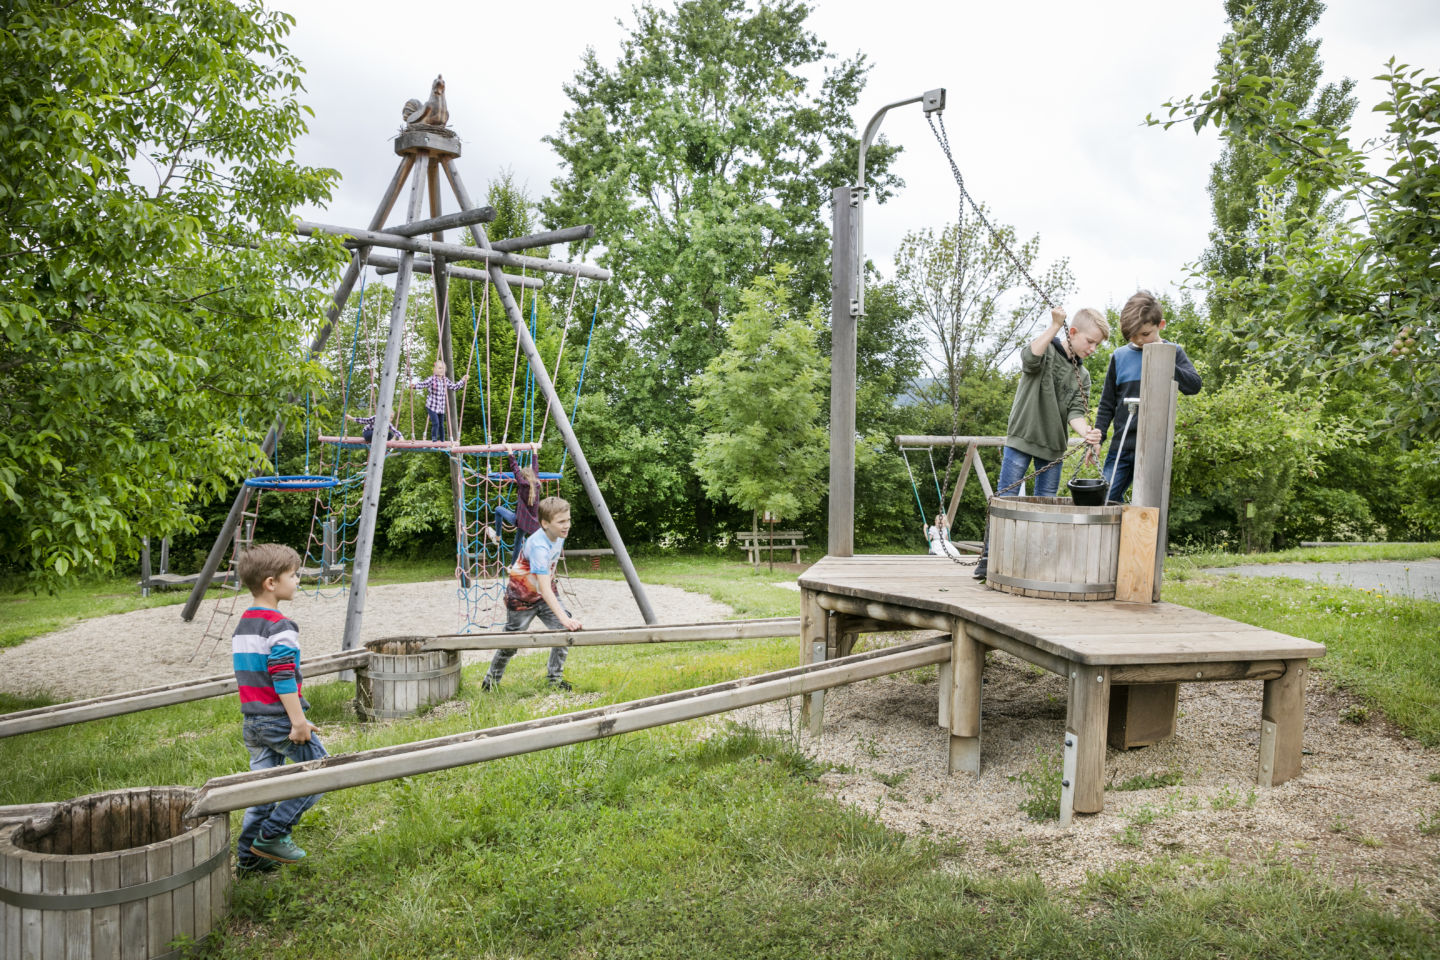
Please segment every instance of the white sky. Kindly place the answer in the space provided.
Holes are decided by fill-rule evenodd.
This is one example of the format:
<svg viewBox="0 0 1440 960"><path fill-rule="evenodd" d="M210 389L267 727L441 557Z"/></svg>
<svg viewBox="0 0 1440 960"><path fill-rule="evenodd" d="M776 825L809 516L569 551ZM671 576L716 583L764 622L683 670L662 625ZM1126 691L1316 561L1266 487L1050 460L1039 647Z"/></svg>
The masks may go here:
<svg viewBox="0 0 1440 960"><path fill-rule="evenodd" d="M941 4L931 0L822 0L808 21L839 58L864 51L873 67L854 119L857 129L882 105L943 85L949 91L945 122L969 190L1024 236L1040 233L1043 258L1068 256L1080 287L1069 307L1118 305L1138 287L1165 290L1184 280L1184 266L1202 252L1210 226L1207 173L1220 148L1213 133L1145 128L1142 119L1168 99L1207 88L1224 22L1220 0L970 3ZM299 20L287 44L308 68L306 102L316 113L297 151L301 162L337 168L344 176L329 210L301 212L330 223L365 226L398 162L390 146L406 99L426 96L435 73L445 74L452 127L465 143L459 166L472 196L482 198L489 180L507 166L534 196L543 194L558 171L555 155L540 138L555 131L569 102L562 90L589 45L611 66L626 32L616 21L632 24L631 3L620 0L553 0L544 4L434 1L412 7L374 0L274 0ZM1373 78L1389 57L1434 71L1440 44L1440 3L1435 0L1332 0L1317 28L1327 80L1349 75L1360 80L1356 132L1374 136L1383 124L1367 111L1381 87ZM908 184L896 199L866 211L866 252L887 273L897 241L908 230L953 222L959 193L917 103L889 113L881 132L907 148L894 169Z"/></svg>

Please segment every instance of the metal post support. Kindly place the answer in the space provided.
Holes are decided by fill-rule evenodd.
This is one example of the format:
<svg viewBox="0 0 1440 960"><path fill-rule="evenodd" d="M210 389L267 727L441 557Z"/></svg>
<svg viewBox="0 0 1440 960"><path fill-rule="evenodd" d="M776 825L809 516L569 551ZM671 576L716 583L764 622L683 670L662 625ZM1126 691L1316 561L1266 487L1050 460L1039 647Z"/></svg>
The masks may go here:
<svg viewBox="0 0 1440 960"><path fill-rule="evenodd" d="M828 554L837 557L853 557L854 527L854 475L856 408L857 321L856 292L856 217L860 194L856 187L844 186L832 190L833 229L832 234L832 291L830 452Z"/></svg>
<svg viewBox="0 0 1440 960"><path fill-rule="evenodd" d="M585 490L644 620L648 624L657 623L656 616L596 481L551 379L506 281L502 268L492 264L489 269L493 287L515 331L517 339L525 353L574 464L574 468ZM471 209L470 198L453 160L448 158L441 162L461 209ZM490 249L488 235L483 226L478 224L471 228L477 243L482 249Z"/></svg>
<svg viewBox="0 0 1440 960"><path fill-rule="evenodd" d="M221 562L248 500L248 489L242 484L181 612L181 619L188 622L193 619ZM316 355L322 350L360 275L369 252L368 246L355 249L350 263L333 297L333 305L327 313L326 319L310 348L310 355ZM369 227L376 230L384 224L414 163L414 156L405 156L401 161ZM267 458L273 455L278 438L280 424L278 417L262 441L262 453Z"/></svg>
<svg viewBox="0 0 1440 960"><path fill-rule="evenodd" d="M374 438L370 445L357 532L349 597L341 650L348 651L359 646L367 591L369 570L385 461L388 453L387 445L402 343L405 335L407 306L414 253L402 252L390 318L384 362L374 413ZM417 159L407 214L407 223L418 219L426 185L425 169L433 160L426 156Z"/></svg>

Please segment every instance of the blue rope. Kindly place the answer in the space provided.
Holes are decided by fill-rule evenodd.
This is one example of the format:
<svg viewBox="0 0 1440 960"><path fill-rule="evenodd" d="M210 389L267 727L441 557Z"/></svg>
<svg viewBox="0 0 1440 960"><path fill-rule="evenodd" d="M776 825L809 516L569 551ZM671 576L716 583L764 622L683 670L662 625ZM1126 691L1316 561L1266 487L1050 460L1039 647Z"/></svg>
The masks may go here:
<svg viewBox="0 0 1440 960"><path fill-rule="evenodd" d="M920 515L923 523L926 523L925 513L916 482L908 459L908 455L903 447L900 448L907 470L907 473L911 479L912 485Z"/></svg>
<svg viewBox="0 0 1440 960"><path fill-rule="evenodd" d="M598 314L598 294L597 294L592 315L592 319L587 336L587 341L580 371L571 412L571 420L572 428L578 417L578 404L588 363L588 359L593 339L593 334ZM562 477L568 458L568 446L563 452L560 470Z"/></svg>

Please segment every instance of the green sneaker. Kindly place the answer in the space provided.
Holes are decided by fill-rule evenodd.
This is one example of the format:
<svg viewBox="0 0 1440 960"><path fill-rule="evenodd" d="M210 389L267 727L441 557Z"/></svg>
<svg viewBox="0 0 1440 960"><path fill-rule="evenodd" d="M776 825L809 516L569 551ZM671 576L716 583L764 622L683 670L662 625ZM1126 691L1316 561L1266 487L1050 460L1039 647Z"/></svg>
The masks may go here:
<svg viewBox="0 0 1440 960"><path fill-rule="evenodd" d="M237 874L241 876L250 876L268 872L278 869L279 864L274 861L261 858L252 854L248 854L237 857Z"/></svg>
<svg viewBox="0 0 1440 960"><path fill-rule="evenodd" d="M548 681L550 688L563 692L569 692L573 690L572 684L563 678L551 678Z"/></svg>
<svg viewBox="0 0 1440 960"><path fill-rule="evenodd" d="M255 856L281 863L295 863L306 857L306 852L293 843L290 833L273 838L267 838L262 834L259 838L252 842L251 851Z"/></svg>

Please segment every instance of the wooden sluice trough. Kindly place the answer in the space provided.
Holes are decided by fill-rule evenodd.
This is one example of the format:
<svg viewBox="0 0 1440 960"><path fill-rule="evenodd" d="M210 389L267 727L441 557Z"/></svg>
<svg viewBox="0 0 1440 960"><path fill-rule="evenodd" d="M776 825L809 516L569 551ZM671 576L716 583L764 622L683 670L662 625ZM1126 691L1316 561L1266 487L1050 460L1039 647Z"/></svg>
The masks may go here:
<svg viewBox="0 0 1440 960"><path fill-rule="evenodd" d="M169 945L178 938L201 942L227 915L231 879L228 817L219 814L191 819L184 814L198 793L188 787L149 787L98 793L53 805L45 814L0 827L0 957L74 957L108 960L178 957Z"/></svg>
<svg viewBox="0 0 1440 960"><path fill-rule="evenodd" d="M370 656L356 672L356 711L368 721L412 717L422 709L453 699L460 690L461 666L459 653L453 650L427 650L423 647L431 638L427 636L406 636L377 639L364 644Z"/></svg>

